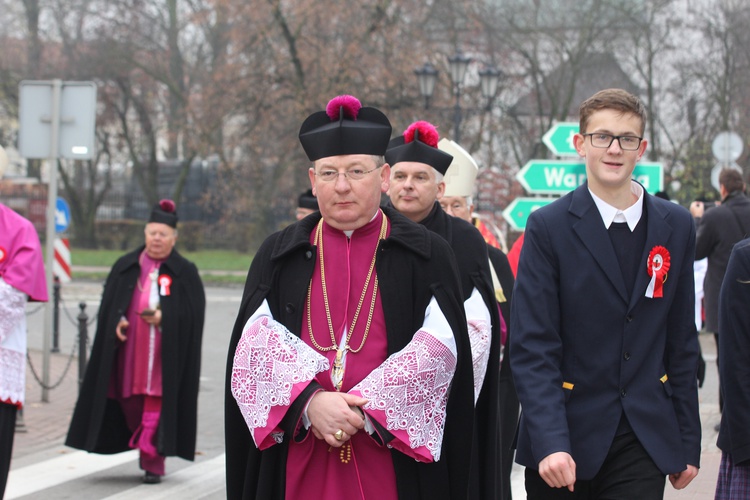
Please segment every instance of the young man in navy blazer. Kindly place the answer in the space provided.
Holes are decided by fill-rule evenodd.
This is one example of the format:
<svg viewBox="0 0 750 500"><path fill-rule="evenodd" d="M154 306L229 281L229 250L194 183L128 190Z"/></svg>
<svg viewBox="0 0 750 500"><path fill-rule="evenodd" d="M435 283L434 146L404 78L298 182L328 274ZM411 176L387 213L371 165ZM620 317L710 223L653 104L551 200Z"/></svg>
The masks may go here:
<svg viewBox="0 0 750 500"><path fill-rule="evenodd" d="M685 488L698 473L701 438L696 374L700 349L693 319L695 228L687 209L648 194L642 185L630 178L648 143L643 136L647 113L640 99L620 89L599 91L580 106L580 133L574 136L575 147L586 163L587 182L555 202L532 213L527 223L512 305L510 359L522 411L515 460L525 466L528 499L582 498L589 499L662 499L667 475L675 489Z"/></svg>

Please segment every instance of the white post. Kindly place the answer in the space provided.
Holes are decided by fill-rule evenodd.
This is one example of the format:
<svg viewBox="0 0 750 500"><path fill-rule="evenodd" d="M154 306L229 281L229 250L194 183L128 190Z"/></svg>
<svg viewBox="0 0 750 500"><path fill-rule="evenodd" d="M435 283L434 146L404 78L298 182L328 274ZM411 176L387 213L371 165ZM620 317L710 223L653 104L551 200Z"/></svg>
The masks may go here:
<svg viewBox="0 0 750 500"><path fill-rule="evenodd" d="M48 182L48 201L46 219L46 278L48 294L52 292L53 288L54 241L56 234L55 227L57 192L57 165L59 145L59 137L62 79L53 79L52 96L51 125L50 156L48 160L49 175ZM42 389L42 402L49 402L49 392L47 388L50 384L50 355L54 309L53 301L51 300L46 303L43 338L43 350L42 381L44 385Z"/></svg>

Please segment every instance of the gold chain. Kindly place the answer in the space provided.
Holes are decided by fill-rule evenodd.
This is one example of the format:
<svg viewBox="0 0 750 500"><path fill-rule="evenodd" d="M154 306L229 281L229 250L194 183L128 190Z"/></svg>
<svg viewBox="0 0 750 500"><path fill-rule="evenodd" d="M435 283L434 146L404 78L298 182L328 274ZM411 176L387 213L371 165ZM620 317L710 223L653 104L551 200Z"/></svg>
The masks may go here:
<svg viewBox="0 0 750 500"><path fill-rule="evenodd" d="M321 351L330 351L338 348L332 323L326 285L325 275L322 230L323 219L321 219L316 229L315 242L319 249L319 256L322 288L326 315L332 345L324 348L318 344L314 336L311 321L311 300L312 278L308 287L307 304L307 318L309 337L314 347ZM363 347L368 336L374 311L378 286L377 275L374 281L372 297L366 325L361 343L357 349L353 349L348 345L357 322L362 305L374 270L377 254L377 244L376 246L366 279L351 326L347 334L343 348L355 353L359 352ZM385 238L387 227L387 221L385 215L381 211L382 219L378 243Z"/></svg>

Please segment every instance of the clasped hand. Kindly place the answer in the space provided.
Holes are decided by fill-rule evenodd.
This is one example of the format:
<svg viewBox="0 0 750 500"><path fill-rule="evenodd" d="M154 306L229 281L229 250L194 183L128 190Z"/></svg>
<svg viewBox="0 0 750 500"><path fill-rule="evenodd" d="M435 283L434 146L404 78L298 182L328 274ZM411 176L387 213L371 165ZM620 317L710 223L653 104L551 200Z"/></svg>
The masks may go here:
<svg viewBox="0 0 750 500"><path fill-rule="evenodd" d="M357 408L366 404L368 400L351 394L338 392L320 391L313 396L307 410L307 415L310 421L312 431L316 438L326 441L331 447L340 447L344 444L355 434L365 426L365 421ZM344 433L340 440L335 435L340 430Z"/></svg>

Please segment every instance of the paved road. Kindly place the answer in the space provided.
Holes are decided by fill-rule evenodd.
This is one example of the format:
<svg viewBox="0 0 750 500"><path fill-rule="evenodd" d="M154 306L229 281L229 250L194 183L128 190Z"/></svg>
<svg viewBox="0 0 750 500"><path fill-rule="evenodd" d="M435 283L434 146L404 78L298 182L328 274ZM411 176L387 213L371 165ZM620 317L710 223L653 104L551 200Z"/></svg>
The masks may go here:
<svg viewBox="0 0 750 500"><path fill-rule="evenodd" d="M63 444L77 395L78 370L76 357L57 388L49 391L49 402L41 402L42 390L27 367L27 403L24 413L25 432L16 434L12 466L5 498L48 499L157 498L225 498L224 479L223 392L227 347L241 297L241 288L207 288L207 309L202 352L202 367L199 406L197 453L195 463L172 457L166 460L167 475L160 485L143 485L135 451L109 456L89 454L67 447ZM77 327L75 320L79 312L78 302L86 301L86 311L94 318L96 313L101 289L99 284L64 285L61 293L66 310L60 313L60 352L50 357L50 381L52 385L61 378L74 350ZM42 335L44 310L31 303L27 308L29 324L29 344L31 365L40 373L42 365Z"/></svg>
<svg viewBox="0 0 750 500"><path fill-rule="evenodd" d="M223 379L228 341L240 300L241 288L208 287L206 323L204 334L202 371L199 401L199 425L196 460L192 463L175 457L167 459L167 475L160 485L143 485L135 451L109 456L89 454L66 447L63 443L77 394L78 369L76 344L78 303L85 300L87 313L95 318L101 286L93 283L77 283L62 286L63 309L60 315L59 353L50 355L50 383L60 385L49 391L49 402L41 402L42 392L30 367L41 373L43 309L33 303L28 306L30 363L27 369L27 403L24 413L25 432L16 433L13 458L5 499L135 499L221 499L226 497L224 483L223 425ZM720 455L715 446L716 432L712 429L719 421L714 345L711 337L702 334L701 340L708 365L707 380L701 392L701 415L704 429L702 469L697 479L685 490L677 492L667 485L665 498L669 500L712 499ZM525 499L522 468L517 466L513 474L513 497L517 500Z"/></svg>

